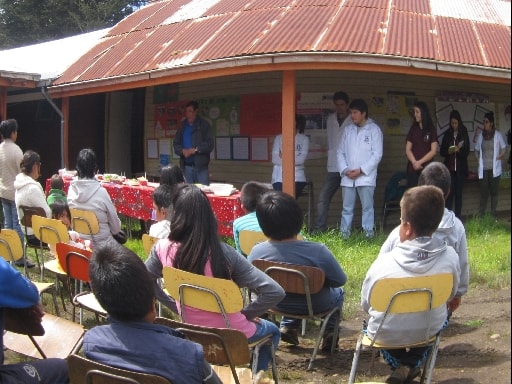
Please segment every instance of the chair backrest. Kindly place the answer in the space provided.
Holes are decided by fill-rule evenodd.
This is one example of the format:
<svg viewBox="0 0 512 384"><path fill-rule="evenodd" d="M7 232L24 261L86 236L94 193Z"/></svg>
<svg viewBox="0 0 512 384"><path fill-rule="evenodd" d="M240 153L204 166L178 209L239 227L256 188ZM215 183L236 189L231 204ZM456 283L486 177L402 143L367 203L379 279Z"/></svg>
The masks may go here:
<svg viewBox="0 0 512 384"><path fill-rule="evenodd" d="M210 364L221 365L229 364L230 366L247 365L250 361L250 351L248 347L247 337L241 332L235 329L221 328L213 328L202 326L188 324L161 317L157 317L154 322L180 331L190 340L203 346L205 358Z"/></svg>
<svg viewBox="0 0 512 384"><path fill-rule="evenodd" d="M31 228L32 226L32 217L37 215L38 216L46 217L46 213L44 209L41 207L31 207L22 205L20 208L23 212L23 216L20 220L21 226L22 224L25 228L25 234L27 234L27 228Z"/></svg>
<svg viewBox="0 0 512 384"><path fill-rule="evenodd" d="M15 230L11 229L2 229L0 233L0 255L8 262L19 260L23 257L23 246L20 238L18 234Z"/></svg>
<svg viewBox="0 0 512 384"><path fill-rule="evenodd" d="M171 297L179 298L181 310L182 321L186 323L185 315L183 310L185 305L202 310L222 314L226 323L226 327L230 328L229 321L227 317L228 314L239 312L243 307L243 299L239 287L232 280L210 277L196 274L169 267L163 267L163 275L165 286Z"/></svg>
<svg viewBox="0 0 512 384"><path fill-rule="evenodd" d="M69 242L69 235L68 231L66 227L60 220L48 218L44 216L34 215L32 218L32 227L34 234L41 242L49 244L53 246L54 245L60 242Z"/></svg>
<svg viewBox="0 0 512 384"><path fill-rule="evenodd" d="M273 279L283 288L286 293L300 294L305 295L309 317L314 315L312 299L311 295L317 293L323 288L325 280L325 273L319 268L315 267L284 263L266 260L258 259L252 261L253 265L257 268L263 271Z"/></svg>
<svg viewBox="0 0 512 384"><path fill-rule="evenodd" d="M81 234L89 235L92 237L99 232L99 222L96 215L93 211L86 210L74 208L70 208L71 216L71 225L73 230Z"/></svg>
<svg viewBox="0 0 512 384"><path fill-rule="evenodd" d="M453 275L449 273L424 276L397 278L387 278L379 280L374 285L370 294L370 305L376 310L380 312L385 312L398 314L403 313L421 312L436 308L441 305L445 305L452 292L453 284Z"/></svg>
<svg viewBox="0 0 512 384"><path fill-rule="evenodd" d="M93 361L79 355L73 354L68 356L67 360L70 382L73 384L115 384L119 383L144 384L171 384L171 382L165 378L160 376L127 370L113 367Z"/></svg>
<svg viewBox="0 0 512 384"><path fill-rule="evenodd" d="M257 244L269 240L263 232L259 231L241 230L239 234L239 242L241 250L244 255L249 255L253 247ZM297 240L303 240L303 236L301 234L297 235Z"/></svg>
<svg viewBox="0 0 512 384"><path fill-rule="evenodd" d="M73 278L85 282L89 282L89 262L92 252L66 243L57 243L56 248L57 257L62 268L67 274L69 278Z"/></svg>
<svg viewBox="0 0 512 384"><path fill-rule="evenodd" d="M145 255L149 255L150 252L154 244L159 240L157 237L151 236L148 234L143 234L142 237L142 242L145 254Z"/></svg>
<svg viewBox="0 0 512 384"><path fill-rule="evenodd" d="M399 202L407 188L408 188L407 183L407 176L405 172L399 171L401 172L396 172L392 175L385 188L385 193L384 202L388 202L392 201Z"/></svg>
<svg viewBox="0 0 512 384"><path fill-rule="evenodd" d="M249 255L253 247L258 243L267 241L268 239L263 232L259 231L241 230L239 234L239 242L241 251L245 256Z"/></svg>

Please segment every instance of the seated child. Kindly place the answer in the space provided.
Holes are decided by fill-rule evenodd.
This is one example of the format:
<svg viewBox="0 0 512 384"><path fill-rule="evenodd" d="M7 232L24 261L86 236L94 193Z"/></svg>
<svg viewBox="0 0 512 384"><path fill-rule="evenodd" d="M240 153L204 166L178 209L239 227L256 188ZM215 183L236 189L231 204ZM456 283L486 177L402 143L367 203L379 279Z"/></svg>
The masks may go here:
<svg viewBox="0 0 512 384"><path fill-rule="evenodd" d="M260 232L262 231L256 216L256 205L260 197L266 192L272 189L268 184L266 184L254 181L249 181L242 186L241 191L241 205L246 214L234 220L233 225L233 230L235 246L238 252L242 253L240 246L239 235L240 237L240 231L245 230Z"/></svg>
<svg viewBox="0 0 512 384"><path fill-rule="evenodd" d="M430 184L411 188L405 192L400 202L401 212L401 222L399 230L400 242L388 252L380 254L370 267L363 282L361 294L361 303L363 308L370 316L367 328L368 335L373 338L382 321L384 313L374 310L369 303L372 288L377 281L384 278L397 278L446 273L452 273L454 283L449 301L455 296L459 285L460 269L458 256L454 249L444 241L433 235L443 217L445 203L442 190ZM387 328L379 333L378 342L391 345L404 345L424 340L426 327L424 313L405 313L393 315L393 322L387 324ZM410 382L421 373L420 368L429 351L429 347L381 350L385 361L391 366L392 372L385 383L399 383ZM447 325L448 317L447 305L443 304L433 310L430 323L430 337L436 334Z"/></svg>
<svg viewBox="0 0 512 384"><path fill-rule="evenodd" d="M68 231L70 238L69 244L84 249L91 250L91 244L90 240L85 240L81 239L79 233L71 229L71 214L69 206L64 202L60 200L56 200L50 207L52 211L52 218L59 220L65 225ZM52 254L55 254L55 250L50 244L50 250Z"/></svg>
<svg viewBox="0 0 512 384"><path fill-rule="evenodd" d="M172 195L172 187L165 184L160 184L154 191L152 196L153 200L153 205L156 219L156 223L152 224L149 230L149 235L160 239L168 237L170 232L170 222L168 216L168 209L171 203Z"/></svg>
<svg viewBox="0 0 512 384"><path fill-rule="evenodd" d="M67 203L67 197L64 191L64 182L62 178L59 174L53 174L50 180L50 186L51 188L48 195L47 199L47 203L50 207L55 201L59 200L64 201L62 202Z"/></svg>

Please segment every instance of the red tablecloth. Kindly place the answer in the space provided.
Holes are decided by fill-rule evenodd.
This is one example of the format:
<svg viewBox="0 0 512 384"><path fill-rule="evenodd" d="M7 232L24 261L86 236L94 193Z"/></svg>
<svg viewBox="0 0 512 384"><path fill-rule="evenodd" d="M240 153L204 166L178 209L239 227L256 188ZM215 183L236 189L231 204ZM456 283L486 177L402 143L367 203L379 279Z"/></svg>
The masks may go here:
<svg viewBox="0 0 512 384"><path fill-rule="evenodd" d="M128 217L145 220L146 221L151 219L153 206L152 199L152 194L157 184L152 183L147 186L132 186L123 184L111 183L100 183L107 190L118 213ZM240 197L240 191L227 197L217 196L211 193L206 193L218 222L218 232L220 236L233 237L232 227L233 221L244 214L241 206ZM71 179L64 179L65 184L64 189L67 194ZM46 179L45 193L48 194L50 189L50 179Z"/></svg>

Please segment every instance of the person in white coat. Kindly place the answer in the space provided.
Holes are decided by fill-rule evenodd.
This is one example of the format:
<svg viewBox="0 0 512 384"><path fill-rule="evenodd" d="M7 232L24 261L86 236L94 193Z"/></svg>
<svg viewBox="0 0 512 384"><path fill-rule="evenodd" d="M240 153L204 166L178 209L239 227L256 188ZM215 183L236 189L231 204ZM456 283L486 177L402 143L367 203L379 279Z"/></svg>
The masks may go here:
<svg viewBox="0 0 512 384"><path fill-rule="evenodd" d="M501 133L495 129L494 112L489 112L484 115L484 128L478 137L474 148L476 156L478 160L478 176L480 180L480 196L479 217L484 216L489 195L491 195L491 216L496 217L496 212L498 201L499 182L502 171L502 157L506 152L507 145Z"/></svg>
<svg viewBox="0 0 512 384"><path fill-rule="evenodd" d="M349 106L351 113L352 124L348 125L344 130L337 153L338 169L341 175L341 181L343 204L340 230L344 239L350 236L357 194L360 198L362 207L362 228L368 238L374 237L374 193L376 185L377 169L383 155L383 135L380 127L368 118L368 107L365 101L361 99L354 99Z"/></svg>
<svg viewBox="0 0 512 384"><path fill-rule="evenodd" d="M304 116L295 115L297 133L295 137L295 187L296 199L300 196L307 183L306 182L305 169L304 164L308 156L310 140L304 133L306 122ZM274 190L282 191L282 135L280 134L275 137L272 152L272 163L274 164L271 182Z"/></svg>
<svg viewBox="0 0 512 384"><path fill-rule="evenodd" d="M45 210L46 217L51 217L51 210L47 203L45 194L41 185L37 180L41 175L41 160L39 154L31 150L29 150L24 153L21 163L21 171L16 177L14 181L15 195L15 202L20 223L24 216L21 206L34 207L39 207ZM34 246L40 246L40 241L35 237L31 228L26 228L27 238L27 243ZM27 260L27 267L33 267L32 263ZM25 227L21 226L24 232Z"/></svg>

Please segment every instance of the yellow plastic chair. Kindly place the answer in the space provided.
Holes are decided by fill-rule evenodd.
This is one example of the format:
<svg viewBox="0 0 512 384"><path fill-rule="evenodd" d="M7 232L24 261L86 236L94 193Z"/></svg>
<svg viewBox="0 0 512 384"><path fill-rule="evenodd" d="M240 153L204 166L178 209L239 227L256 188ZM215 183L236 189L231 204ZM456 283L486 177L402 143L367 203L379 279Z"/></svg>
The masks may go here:
<svg viewBox="0 0 512 384"><path fill-rule="evenodd" d="M38 251L44 248L46 245L33 245L28 243L28 229L32 227L32 217L37 215L38 216L46 217L46 211L41 207L22 206L18 207L22 210L23 216L20 220L20 223L24 228L25 239L23 247L23 252L25 259L27 256L27 249L31 247L34 251L36 257L36 261L41 272L42 270L42 265L44 260L39 260L39 256ZM28 276L27 271L25 266L25 275ZM42 254L40 258L43 258Z"/></svg>
<svg viewBox="0 0 512 384"><path fill-rule="evenodd" d="M181 310L181 319L183 323L187 323L184 307L187 306L206 311L221 314L225 322L226 328L232 328L228 318L228 314L240 312L243 308L243 298L239 287L232 280L210 277L196 274L169 267L163 267L163 275L165 286L171 297L178 299ZM257 341L248 344L249 348L253 351L252 372L254 377L256 373L258 357L261 346L270 344L272 355L272 369L274 381L277 384L278 380L272 335L268 335Z"/></svg>
<svg viewBox="0 0 512 384"><path fill-rule="evenodd" d="M453 286L453 275L449 273L435 275L400 278L388 278L377 281L372 289L370 297L370 306L380 312L384 313L384 317L373 339L368 336L362 331L356 344L349 380L349 384L354 383L356 375L360 352L364 348L369 348L375 351L381 349L392 349L431 346L430 352L425 362L420 382L430 384L440 341L441 331L432 334L430 319L430 311L446 304L452 292ZM386 345L378 342L380 333L387 332L382 330L386 321L391 321L387 318L392 314L418 313L424 312L426 321L424 338L414 343L403 345Z"/></svg>
<svg viewBox="0 0 512 384"><path fill-rule="evenodd" d="M23 247L18 234L14 229L3 229L0 233L0 255L8 262L12 264L23 257ZM56 314L59 316L60 314L56 299L56 288L54 283L48 283L31 281L38 289L39 295L46 293L51 294Z"/></svg>
<svg viewBox="0 0 512 384"><path fill-rule="evenodd" d="M324 312L313 312L312 295L318 293L324 286L325 278L325 274L321 268L291 264L259 259L252 261L254 266L263 271L278 283L287 293L304 295L307 306L307 313L302 315L290 313L273 308L268 311L271 314L305 320L321 321L321 325L310 361L307 370L311 370L319 348L321 340L324 336L326 325L331 316L336 315L341 319L341 313L340 309L336 307ZM333 338L334 341L338 339L338 335L339 327L335 327ZM331 348L331 354L334 352L336 345L333 341Z"/></svg>
<svg viewBox="0 0 512 384"><path fill-rule="evenodd" d="M267 241L268 239L263 232L259 231L241 230L239 234L239 242L242 253L244 256L248 256L254 246L259 243Z"/></svg>
<svg viewBox="0 0 512 384"><path fill-rule="evenodd" d="M67 359L70 382L74 384L171 384L171 382L165 378L160 376L122 369L109 366L86 358L76 354L71 354Z"/></svg>
<svg viewBox="0 0 512 384"><path fill-rule="evenodd" d="M143 234L142 237L142 242L144 251L146 256L149 255L150 252L155 243L159 240L157 237L151 236L148 234Z"/></svg>
<svg viewBox="0 0 512 384"><path fill-rule="evenodd" d="M85 235L90 236L92 244L94 242L94 235L98 234L99 230L99 222L95 213L92 211L74 208L70 208L71 216L71 226L73 230L79 233Z"/></svg>
<svg viewBox="0 0 512 384"><path fill-rule="evenodd" d="M245 365L249 365L250 361L250 355L248 342L246 336L241 332L235 329L221 328L214 328L183 323L166 318L158 317L154 323L166 326L177 330L181 332L190 340L203 346L206 361L213 365L228 365L232 375L236 383L240 384L239 372L237 372L237 366ZM247 368L238 368L241 369L249 369Z"/></svg>

